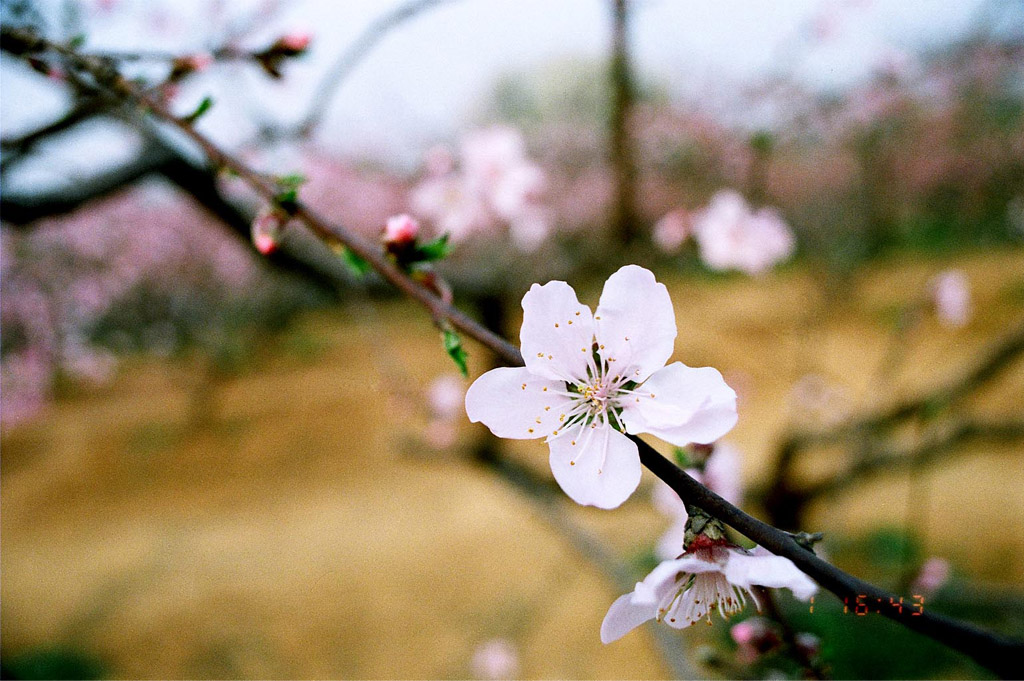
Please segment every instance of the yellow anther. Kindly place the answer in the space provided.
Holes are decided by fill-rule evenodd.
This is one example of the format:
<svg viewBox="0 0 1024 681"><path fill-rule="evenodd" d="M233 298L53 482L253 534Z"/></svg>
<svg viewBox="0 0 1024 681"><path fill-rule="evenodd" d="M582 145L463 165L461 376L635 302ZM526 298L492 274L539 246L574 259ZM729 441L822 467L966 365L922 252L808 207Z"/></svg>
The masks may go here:
<svg viewBox="0 0 1024 681"><path fill-rule="evenodd" d="M548 391L548 388L547 387L543 387L542 390L544 392Z"/></svg>
<svg viewBox="0 0 1024 681"><path fill-rule="evenodd" d="M529 428L528 431L529 433L533 433L534 431L534 429L533 428Z"/></svg>
<svg viewBox="0 0 1024 681"><path fill-rule="evenodd" d="M555 323L554 324L555 328L559 328L559 324L557 322Z"/></svg>
<svg viewBox="0 0 1024 681"><path fill-rule="evenodd" d="M580 311L578 311L574 314L577 316L580 316Z"/></svg>
<svg viewBox="0 0 1024 681"><path fill-rule="evenodd" d="M551 407L549 406L545 406L545 411L550 411Z"/></svg>
<svg viewBox="0 0 1024 681"><path fill-rule="evenodd" d="M570 326L573 323L572 320L568 320L567 324L568 323Z"/></svg>
<svg viewBox="0 0 1024 681"><path fill-rule="evenodd" d="M543 358L544 354L545 353L539 352L536 357Z"/></svg>
<svg viewBox="0 0 1024 681"><path fill-rule="evenodd" d="M522 390L525 390L527 384L525 383L523 383L521 387Z"/></svg>

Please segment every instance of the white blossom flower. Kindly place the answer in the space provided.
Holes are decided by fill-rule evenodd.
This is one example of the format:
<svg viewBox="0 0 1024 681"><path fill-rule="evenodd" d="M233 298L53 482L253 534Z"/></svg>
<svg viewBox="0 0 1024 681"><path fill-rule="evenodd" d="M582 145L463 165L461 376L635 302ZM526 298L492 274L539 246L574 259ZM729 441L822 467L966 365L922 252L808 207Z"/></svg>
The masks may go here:
<svg viewBox="0 0 1024 681"><path fill-rule="evenodd" d="M661 562L631 593L619 597L611 606L602 624L600 637L605 644L615 641L644 622L654 619L679 630L705 618L710 624L712 611L717 609L724 619L742 610L748 596L760 607L752 587L756 585L777 588L789 588L798 599L807 601L816 591L818 587L787 558L774 555L759 546L750 551L725 545L705 546L689 551L678 559Z"/></svg>
<svg viewBox="0 0 1024 681"><path fill-rule="evenodd" d="M935 276L930 285L936 313L941 323L946 326L955 328L964 326L969 320L972 312L970 287L968 278L965 273L959 270L946 270Z"/></svg>
<svg viewBox="0 0 1024 681"><path fill-rule="evenodd" d="M777 263L789 257L795 248L795 239L790 229L778 212L770 208L763 208L753 213L739 192L724 190L715 194L707 206L697 214L693 226L693 233L698 244L699 255L707 266L715 270L739 270L751 275L761 274Z"/></svg>
<svg viewBox="0 0 1024 681"><path fill-rule="evenodd" d="M637 447L625 434L649 433L676 445L713 442L730 430L737 420L735 394L715 368L690 368L679 362L664 366L674 349L676 322L667 289L646 269L630 264L620 269L607 280L596 313L580 303L573 289L561 280L533 286L523 298L524 317L520 335L525 368L497 368L479 376L466 393L466 409L471 422L483 422L496 436L515 439L547 438L553 475L564 491L577 503L612 509L627 499L639 484L641 470Z"/></svg>

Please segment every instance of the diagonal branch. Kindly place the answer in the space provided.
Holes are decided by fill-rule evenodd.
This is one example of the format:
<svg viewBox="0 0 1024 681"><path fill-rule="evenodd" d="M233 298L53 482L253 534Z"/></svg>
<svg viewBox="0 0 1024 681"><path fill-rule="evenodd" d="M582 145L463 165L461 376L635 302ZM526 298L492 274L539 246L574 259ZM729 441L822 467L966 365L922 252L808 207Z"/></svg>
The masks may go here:
<svg viewBox="0 0 1024 681"><path fill-rule="evenodd" d="M792 536L745 513L699 483L643 441L635 438L642 463L653 473L672 487L684 501L701 508L775 554L787 557L822 586L842 598L859 595L885 602L898 596L857 578L828 563L797 543ZM202 149L214 165L231 169L267 201L275 202L279 188L267 178L258 174L194 129L189 121L176 117L164 106L121 76L109 63L85 57L65 45L50 42L31 32L4 27L0 33L0 48L19 56L50 50L60 53L70 67L88 74L101 86L118 96L143 107L152 115L176 129ZM437 323L446 322L493 351L506 365L523 366L523 359L516 348L413 280L386 257L381 249L364 238L329 222L307 207L297 203L293 216L326 241L342 245L366 260L384 279L424 306ZM972 624L927 610L917 614L884 608L885 616L967 655L980 664L1005 677L1024 674L1024 642L986 631Z"/></svg>

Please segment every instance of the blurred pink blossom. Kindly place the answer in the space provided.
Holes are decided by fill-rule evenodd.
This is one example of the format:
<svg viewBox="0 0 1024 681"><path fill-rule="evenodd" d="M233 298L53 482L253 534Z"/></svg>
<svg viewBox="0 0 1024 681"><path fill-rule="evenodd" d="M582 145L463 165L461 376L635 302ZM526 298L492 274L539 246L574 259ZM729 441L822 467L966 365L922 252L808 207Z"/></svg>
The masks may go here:
<svg viewBox="0 0 1024 681"><path fill-rule="evenodd" d="M948 581L951 573L951 564L946 560L939 557L931 557L924 562L911 588L916 592L924 594L930 594L936 591Z"/></svg>
<svg viewBox="0 0 1024 681"><path fill-rule="evenodd" d="M479 645L473 655L471 663L471 671L474 678L494 681L517 678L519 674L519 655L514 645L506 639L501 638L488 641Z"/></svg>
<svg viewBox="0 0 1024 681"><path fill-rule="evenodd" d="M431 413L434 417L443 420L450 421L462 418L466 387L461 377L455 374L445 374L433 380L428 389L427 397Z"/></svg>
<svg viewBox="0 0 1024 681"><path fill-rule="evenodd" d="M758 657L780 645L782 641L777 625L764 617L754 616L736 624L730 628L730 636L737 645L737 660L740 664L749 665L756 661Z"/></svg>
<svg viewBox="0 0 1024 681"><path fill-rule="evenodd" d="M716 270L738 270L751 275L759 275L791 255L795 247L795 240L791 231L778 212L770 208L762 208L753 213L740 193L730 190L723 190L714 195L707 206L697 214L693 227L701 258L709 268Z"/></svg>
<svg viewBox="0 0 1024 681"><path fill-rule="evenodd" d="M960 270L946 270L935 276L930 283L932 299L939 321L945 326L957 328L966 325L970 318L972 310L971 297L969 281L965 273Z"/></svg>
<svg viewBox="0 0 1024 681"><path fill-rule="evenodd" d="M678 250L690 235L692 223L692 215L684 209L676 209L666 214L655 224L652 235L655 244L663 251L667 253L672 253Z"/></svg>
<svg viewBox="0 0 1024 681"><path fill-rule="evenodd" d="M460 142L459 168L455 168L450 154L442 147L434 147L428 152L426 177L412 190L410 200L415 211L432 221L439 230L450 234L454 241L506 227L514 245L521 250L528 252L536 249L548 236L551 226L551 212L542 205L542 199L547 189L547 178L542 169L528 158L521 134L513 128L505 126L493 126L467 133Z"/></svg>

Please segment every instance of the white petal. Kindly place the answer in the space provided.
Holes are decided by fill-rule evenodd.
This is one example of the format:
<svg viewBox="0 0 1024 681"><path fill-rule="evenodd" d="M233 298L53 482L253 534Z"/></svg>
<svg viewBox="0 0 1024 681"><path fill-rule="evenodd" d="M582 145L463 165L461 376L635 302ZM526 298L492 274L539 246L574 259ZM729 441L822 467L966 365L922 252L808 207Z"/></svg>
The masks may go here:
<svg viewBox="0 0 1024 681"><path fill-rule="evenodd" d="M684 509L682 518L676 520L666 531L659 540L655 548L656 555L659 559L666 560L670 560L679 556L683 551L683 545L687 520L687 516Z"/></svg>
<svg viewBox="0 0 1024 681"><path fill-rule="evenodd" d="M606 425L599 425L592 429L585 425L579 435L567 434L550 441L550 462L555 479L568 496L581 505L590 505L606 509L615 508L625 501L638 486L642 470L636 445L628 437Z"/></svg>
<svg viewBox="0 0 1024 681"><path fill-rule="evenodd" d="M740 464L741 458L738 449L728 442L723 441L715 443L713 451L706 463L702 481L707 487L721 496L732 504L739 504L742 496L742 485Z"/></svg>
<svg viewBox="0 0 1024 681"><path fill-rule="evenodd" d="M725 382L718 370L710 367L692 368L676 362L657 372L639 388L632 401L624 399L622 417L628 433L650 433L679 447L694 442L705 444L712 442L726 434L737 422L736 394Z"/></svg>
<svg viewBox="0 0 1024 681"><path fill-rule="evenodd" d="M477 378L466 393L465 402L467 414L472 422L483 422L495 436L514 439L528 439L549 436L560 424L559 419L571 405L572 399L555 393L565 390L564 383L541 378L521 367L513 368L504 367L491 370Z"/></svg>
<svg viewBox="0 0 1024 681"><path fill-rule="evenodd" d="M588 306L580 304L574 291L569 285L561 281L552 281L542 286L535 283L524 297L522 303L524 316L520 334L522 354L527 367L536 375L570 382L586 378L588 363L592 362L592 348L594 331L592 314Z"/></svg>
<svg viewBox="0 0 1024 681"><path fill-rule="evenodd" d="M657 604L637 604L632 602L632 594L625 594L614 601L604 619L601 626L600 635L603 643L608 644L620 638L633 629L656 616Z"/></svg>
<svg viewBox="0 0 1024 681"><path fill-rule="evenodd" d="M810 578L798 569L792 561L787 558L775 555L760 546L749 552L731 549L724 571L725 577L732 583L749 589L753 585L758 585L775 588L789 588L798 599L806 601L817 591L817 586Z"/></svg>
<svg viewBox="0 0 1024 681"><path fill-rule="evenodd" d="M635 265L628 265L620 269L606 281L595 316L595 325L598 342L605 347L599 350L602 358L608 360L610 372L630 372L638 383L665 365L672 353L677 332L674 312L666 286L657 282L650 271Z"/></svg>

